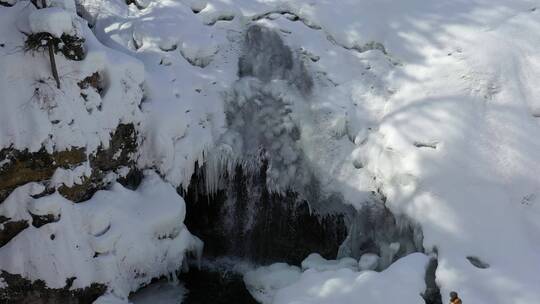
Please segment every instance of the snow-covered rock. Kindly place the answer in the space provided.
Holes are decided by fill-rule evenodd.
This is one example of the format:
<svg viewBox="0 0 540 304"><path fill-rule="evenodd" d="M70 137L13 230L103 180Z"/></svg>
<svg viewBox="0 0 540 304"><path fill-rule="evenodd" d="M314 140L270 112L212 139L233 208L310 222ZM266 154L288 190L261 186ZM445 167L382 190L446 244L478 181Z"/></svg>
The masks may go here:
<svg viewBox="0 0 540 304"><path fill-rule="evenodd" d="M347 268L353 270L358 270L358 263L355 259L346 257L338 260L329 260L325 259L317 253L312 253L302 261L301 265L303 271L309 269L313 269L318 271L339 270L337 269Z"/></svg>
<svg viewBox="0 0 540 304"><path fill-rule="evenodd" d="M33 33L38 33L45 32L50 34L56 37L61 37L63 33L70 34L73 29L73 24L72 15L70 12L60 8L54 7L45 8L33 11L29 16L29 20L30 28Z"/></svg>
<svg viewBox="0 0 540 304"><path fill-rule="evenodd" d="M165 183L154 173L148 172L142 183L136 191L129 190L116 183L111 189L98 192L89 200L83 203L74 204L56 193L35 199L30 196L40 190L37 184L28 184L19 188L1 204L0 215L16 220L25 220L32 223L34 218L30 215L55 215L55 220L40 227L31 226L21 232L0 250L0 269L33 280L43 279L49 288L64 288L67 279L74 277L73 288L85 288L94 283L104 284L118 297L125 298L133 291L148 283L154 278L173 273L181 267L184 256L187 252L201 250L202 242L190 234L183 224L185 213L184 201L169 184Z"/></svg>
<svg viewBox="0 0 540 304"><path fill-rule="evenodd" d="M336 303L351 304L361 302L377 304L398 303L425 303L421 295L425 288L424 274L429 258L421 253L415 253L401 259L382 272L378 273L370 271L356 272L346 268L335 271L318 272L313 270L308 270L303 273L298 281L280 290L275 294L273 303L279 304L294 303L302 304L329 303Z"/></svg>
<svg viewBox="0 0 540 304"><path fill-rule="evenodd" d="M360 302L385 304L397 302L416 303L425 303L421 295L425 289L424 275L429 259L426 255L419 253L414 253L399 260L387 269L379 273L371 271L363 271L359 272L349 267L336 267L323 269L309 268L300 273L296 267L283 264L274 264L270 266L257 268L256 270L246 273L244 280L249 291L262 304L271 303L336 303L351 304Z"/></svg>
<svg viewBox="0 0 540 304"><path fill-rule="evenodd" d="M0 35L3 47L0 48L0 69L12 72L0 74L0 149L11 147L18 150L38 151L44 146L48 152L68 150L75 146L85 148L89 154L94 153L101 144L106 148L110 142L111 134L120 123L136 123L141 119L139 106L142 98L142 91L140 87L144 79L144 66L137 60L103 46L95 37L84 21L71 12L58 7L35 10L27 1L19 1L12 7L0 7ZM46 26L49 22L55 26L59 23L56 34L61 35L67 28L69 19L69 30L75 23L78 32L85 41L84 47L86 54L84 60L75 62L60 56L55 56L62 89L56 89L52 76L48 56L43 53L14 51L25 43L26 36L17 29L21 16L29 15L43 21ZM83 82L97 72L103 80L96 88L87 86L82 90ZM37 22L35 30L40 31L48 29L38 27L43 23ZM46 14L47 11L58 12L59 17Z"/></svg>
<svg viewBox="0 0 540 304"><path fill-rule="evenodd" d="M371 253L367 253L362 255L358 262L358 266L360 270L375 270L378 266L380 257L378 255Z"/></svg>

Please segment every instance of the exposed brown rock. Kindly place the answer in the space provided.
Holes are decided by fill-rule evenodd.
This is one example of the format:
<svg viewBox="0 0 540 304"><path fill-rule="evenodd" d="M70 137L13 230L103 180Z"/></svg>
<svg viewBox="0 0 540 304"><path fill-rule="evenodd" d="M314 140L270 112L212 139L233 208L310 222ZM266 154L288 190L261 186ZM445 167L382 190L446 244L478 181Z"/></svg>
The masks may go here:
<svg viewBox="0 0 540 304"><path fill-rule="evenodd" d="M11 221L3 222L2 224L3 228L1 229L0 230L0 247L4 246L6 244L12 239L19 233L28 227L29 225L27 221L22 220L20 221Z"/></svg>
<svg viewBox="0 0 540 304"><path fill-rule="evenodd" d="M0 150L0 162L7 159L11 161L0 168L0 202L4 200L17 187L30 182L34 182L43 181L51 178L55 170L60 167L69 168L77 165L83 162L87 158L83 148L73 148L72 150L57 152L51 154L47 153L45 149L42 149L37 152L28 152L28 150L19 151L11 148Z"/></svg>
<svg viewBox="0 0 540 304"><path fill-rule="evenodd" d="M78 83L79 88L83 89L94 88L100 95L102 94L104 89L103 87L102 78L101 76L97 71L90 76L87 77Z"/></svg>
<svg viewBox="0 0 540 304"><path fill-rule="evenodd" d="M59 187L59 193L68 199L77 202L87 200L97 191L107 185L102 179L107 173L125 166L130 167L130 172L126 178L122 178L120 182L130 183L134 182L138 185L136 176L141 174L136 169L132 157L137 150L136 133L134 124L120 124L112 135L108 149L100 147L96 153L88 158L83 148L74 148L70 150L57 152L50 154L44 149L35 152L21 151L11 148L0 150L0 161L9 160L0 169L0 204L17 187L30 182L46 182L51 178L58 167L68 169L76 167L89 160L92 171L91 176L84 179L82 185L75 185L71 187L63 186Z"/></svg>
<svg viewBox="0 0 540 304"><path fill-rule="evenodd" d="M43 280L37 280L33 282L18 275L2 271L0 277L7 283L8 287L4 288L0 288L0 303L21 304L92 304L97 298L105 293L107 289L106 285L94 283L83 289L71 289L73 282L77 278L70 278L66 280L66 284L64 288L56 289L48 288Z"/></svg>
<svg viewBox="0 0 540 304"><path fill-rule="evenodd" d="M39 228L47 224L59 221L60 220L60 216L56 216L52 214L42 215L35 215L31 213L30 214L32 217L32 226Z"/></svg>

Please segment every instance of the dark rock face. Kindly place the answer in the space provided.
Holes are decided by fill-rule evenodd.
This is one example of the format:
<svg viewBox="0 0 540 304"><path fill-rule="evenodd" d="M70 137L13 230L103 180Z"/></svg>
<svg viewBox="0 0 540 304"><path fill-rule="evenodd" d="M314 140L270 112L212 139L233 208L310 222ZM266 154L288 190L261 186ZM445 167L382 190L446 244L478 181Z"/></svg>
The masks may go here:
<svg viewBox="0 0 540 304"><path fill-rule="evenodd" d="M252 262L264 264L278 261L298 264L308 255L313 252L319 252L322 256L332 259L336 257L340 245L347 236L347 230L344 214L329 214L322 216L311 213L308 203L300 199L294 192L289 191L283 195L272 193L267 188L265 175L266 169L263 164L258 175L250 176L238 167L228 186L214 194L206 193L205 180L201 170L193 176L191 184L185 196L187 215L185 222L190 231L202 239L205 243L204 255L208 257L231 256L243 258Z"/></svg>
<svg viewBox="0 0 540 304"><path fill-rule="evenodd" d="M422 296L426 304L443 304L439 286L436 283L436 270L438 266L438 262L437 258L432 258L430 261L426 270L425 277L426 289Z"/></svg>
<svg viewBox="0 0 540 304"><path fill-rule="evenodd" d="M93 284L87 288L70 290L75 278L67 279L65 288L57 289L48 288L44 282L40 280L32 282L17 275L12 274L2 271L0 276L9 287L0 289L0 303L21 304L91 304L100 296L104 294L107 289L105 285L99 284Z"/></svg>

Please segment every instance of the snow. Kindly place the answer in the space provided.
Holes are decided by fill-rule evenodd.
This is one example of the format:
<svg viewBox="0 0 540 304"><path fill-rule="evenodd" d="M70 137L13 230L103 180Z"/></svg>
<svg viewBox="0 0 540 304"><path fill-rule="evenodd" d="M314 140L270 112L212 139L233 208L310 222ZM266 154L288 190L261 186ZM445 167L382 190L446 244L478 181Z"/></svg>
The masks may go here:
<svg viewBox="0 0 540 304"><path fill-rule="evenodd" d="M331 270L313 268L306 270L300 274L297 268L283 264L274 264L270 266L259 268L246 274L244 278L249 291L260 303L292 303L296 304L307 303L340 303L347 304L358 303L359 299L365 303L425 303L420 294L425 290L424 275L429 256L419 253L414 253L399 260L380 273L372 271L356 271L348 267L336 268Z"/></svg>
<svg viewBox="0 0 540 304"><path fill-rule="evenodd" d="M72 13L76 13L77 9L75 0L48 0L47 2L49 7L56 7L61 8L68 11Z"/></svg>
<svg viewBox="0 0 540 304"><path fill-rule="evenodd" d="M29 22L30 28L33 33L38 33L45 32L50 34L56 37L60 37L64 34L71 34L72 30L73 30L72 17L71 13L63 9L55 7L48 7L31 12L29 16Z"/></svg>
<svg viewBox="0 0 540 304"><path fill-rule="evenodd" d="M318 271L322 271L335 270L343 268L347 268L353 270L358 270L358 261L352 258L345 257L338 260L329 260L325 259L317 253L312 253L302 261L301 266L304 271L308 269L314 269Z"/></svg>
<svg viewBox="0 0 540 304"><path fill-rule="evenodd" d="M87 162L82 165L76 167L72 169L56 168L55 172L51 178L49 186L52 187L58 187L64 185L68 187L72 187L77 184L77 185L81 185L84 181L84 179L91 176L91 168L89 162Z"/></svg>
<svg viewBox="0 0 540 304"><path fill-rule="evenodd" d="M53 6L67 20L68 11L74 30L86 38L87 58L76 64L56 55L63 90L55 90L47 57L39 52L32 55L17 51L31 29L33 14L44 14L21 0L12 7L0 7L0 69L9 73L0 73L0 148L63 150L72 147L85 147L90 154L109 142L110 134L120 122L136 124L141 143L137 157L138 167L156 169L170 185L187 187L196 163L208 162L209 190L216 189L224 169L239 163L253 163L258 142L270 150L274 165L267 174L276 191L286 185L305 185L315 176L323 197L338 193L344 202L358 208L379 203L374 193L380 192L386 196L385 206L398 216L408 217L422 229L424 249L438 253L439 265L435 276L443 295L456 289L466 303L540 303L540 276L534 266L540 261L540 178L540 143L537 139L540 111L540 71L538 2L530 0L350 1L197 1L144 1L141 10L120 0L78 0L82 14L93 26L92 32L70 7L70 0ZM279 290L273 302L347 303L359 289L373 304L403 292L401 302L418 303L424 262L413 262L415 255L399 261L380 273L342 269L319 273L314 269L303 272L295 288ZM255 24L278 34L272 45L291 52L294 65L306 67L287 74L281 70L262 75L267 62L260 62L254 75L239 75L238 58L249 53L244 44L245 31ZM27 206L41 186L29 184L18 189L0 207L3 215L30 220L28 212L15 206ZM76 83L97 71L105 77L105 95L90 92L84 102ZM37 269L23 271L24 259L33 259L25 249L16 269L31 278L43 278L55 287L68 274L53 276L39 267L49 267L47 263L38 263ZM29 234L38 235L43 230L29 228L0 250L2 256ZM54 180L60 183L75 183L82 174L59 171ZM119 235L113 230L110 236L93 245L106 252ZM376 256L365 256L357 263L360 269L373 269ZM301 76L313 79L313 88L301 91L295 81ZM147 221L148 227L164 233L172 223ZM107 227L106 215L95 221L93 231L99 232ZM476 267L466 258L473 256L490 265L485 270ZM113 270L106 275L82 275L76 282L111 277ZM50 22L57 34L67 31L67 22ZM58 198L61 211L84 209L84 204L76 208ZM46 226L71 225L65 216ZM402 268L413 273L414 279L405 280L398 270ZM71 247L49 251L71 257ZM397 286L395 291L375 293L386 280L386 288ZM332 287L335 282L353 284L359 288ZM50 206L39 212L56 212L58 206ZM267 47L258 59L274 53ZM47 236L34 244L41 250ZM129 191L115 186L110 193ZM386 257L398 247L387 246ZM323 212L326 206L312 206L315 211ZM74 231L68 241L81 237ZM140 207L139 212L159 212ZM75 230L86 236L87 230Z"/></svg>
<svg viewBox="0 0 540 304"><path fill-rule="evenodd" d="M244 282L249 292L259 303L268 304L273 303L275 293L279 290L299 280L301 273L300 268L283 263L277 263L270 265L257 268L255 270L249 271L244 274Z"/></svg>
<svg viewBox="0 0 540 304"><path fill-rule="evenodd" d="M139 61L104 47L94 36L83 20L73 12L63 11L62 15L69 14L69 18L74 20L74 31L86 39L85 46L86 58L82 61L74 63L60 55L55 55L62 89L56 89L50 69L48 55L42 52L26 53L18 50L24 45L25 36L20 30L31 32L27 16L46 10L37 10L23 1L19 1L12 7L0 7L0 36L5 47L0 48L0 69L12 72L0 74L0 106L0 148L10 147L20 150L28 149L32 153L44 147L50 152L54 150L60 151L77 147L85 147L87 153L92 154L101 145L108 147L111 133L119 123L136 123L142 118L139 106L142 96L142 91L139 86L144 81L144 67ZM93 88L85 90L86 100L81 95L81 91L77 83L98 71L104 79L104 93L102 97ZM59 7L45 9L58 12Z"/></svg>
<svg viewBox="0 0 540 304"><path fill-rule="evenodd" d="M32 280L43 279L50 288L63 288L67 278L76 277L72 288L83 288L95 282L106 284L111 292L121 299L126 297L141 286L150 283L151 279L172 273L180 268L186 252L199 250L203 243L191 234L183 224L185 213L185 204L173 187L163 181L155 173L147 172L141 186L134 192L115 183L110 190L99 191L88 201L76 205L56 193L35 199L30 196L43 189L35 184L29 184L18 188L1 204L0 215L17 220L26 220L32 222L30 214L41 215L53 214L57 220L38 228L31 226L20 233L0 250L0 268L14 274L20 274Z"/></svg>
<svg viewBox="0 0 540 304"><path fill-rule="evenodd" d="M127 300L114 295L115 294L108 293L102 296L101 296L92 303L95 304L131 304Z"/></svg>
<svg viewBox="0 0 540 304"><path fill-rule="evenodd" d="M362 255L358 262L358 266L360 270L374 270L378 267L380 257L378 255L370 253L367 253Z"/></svg>

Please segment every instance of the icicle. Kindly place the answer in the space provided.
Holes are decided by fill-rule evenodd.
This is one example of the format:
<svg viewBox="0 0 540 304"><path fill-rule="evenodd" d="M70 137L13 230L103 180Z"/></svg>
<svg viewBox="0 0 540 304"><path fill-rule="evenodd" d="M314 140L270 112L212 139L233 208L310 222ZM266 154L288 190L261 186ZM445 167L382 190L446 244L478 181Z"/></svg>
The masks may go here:
<svg viewBox="0 0 540 304"><path fill-rule="evenodd" d="M200 271L202 263L202 258L204 246L204 242L196 236L192 236L192 240L190 246L190 251L195 257L197 262L197 266Z"/></svg>
<svg viewBox="0 0 540 304"><path fill-rule="evenodd" d="M182 260L182 264L181 269L183 273L185 273L189 272L189 265L187 259L187 257L184 253L184 256Z"/></svg>
<svg viewBox="0 0 540 304"><path fill-rule="evenodd" d="M178 278L175 271L173 271L169 273L169 280L168 278L169 283L171 283L175 285L177 285L179 281L178 282Z"/></svg>

